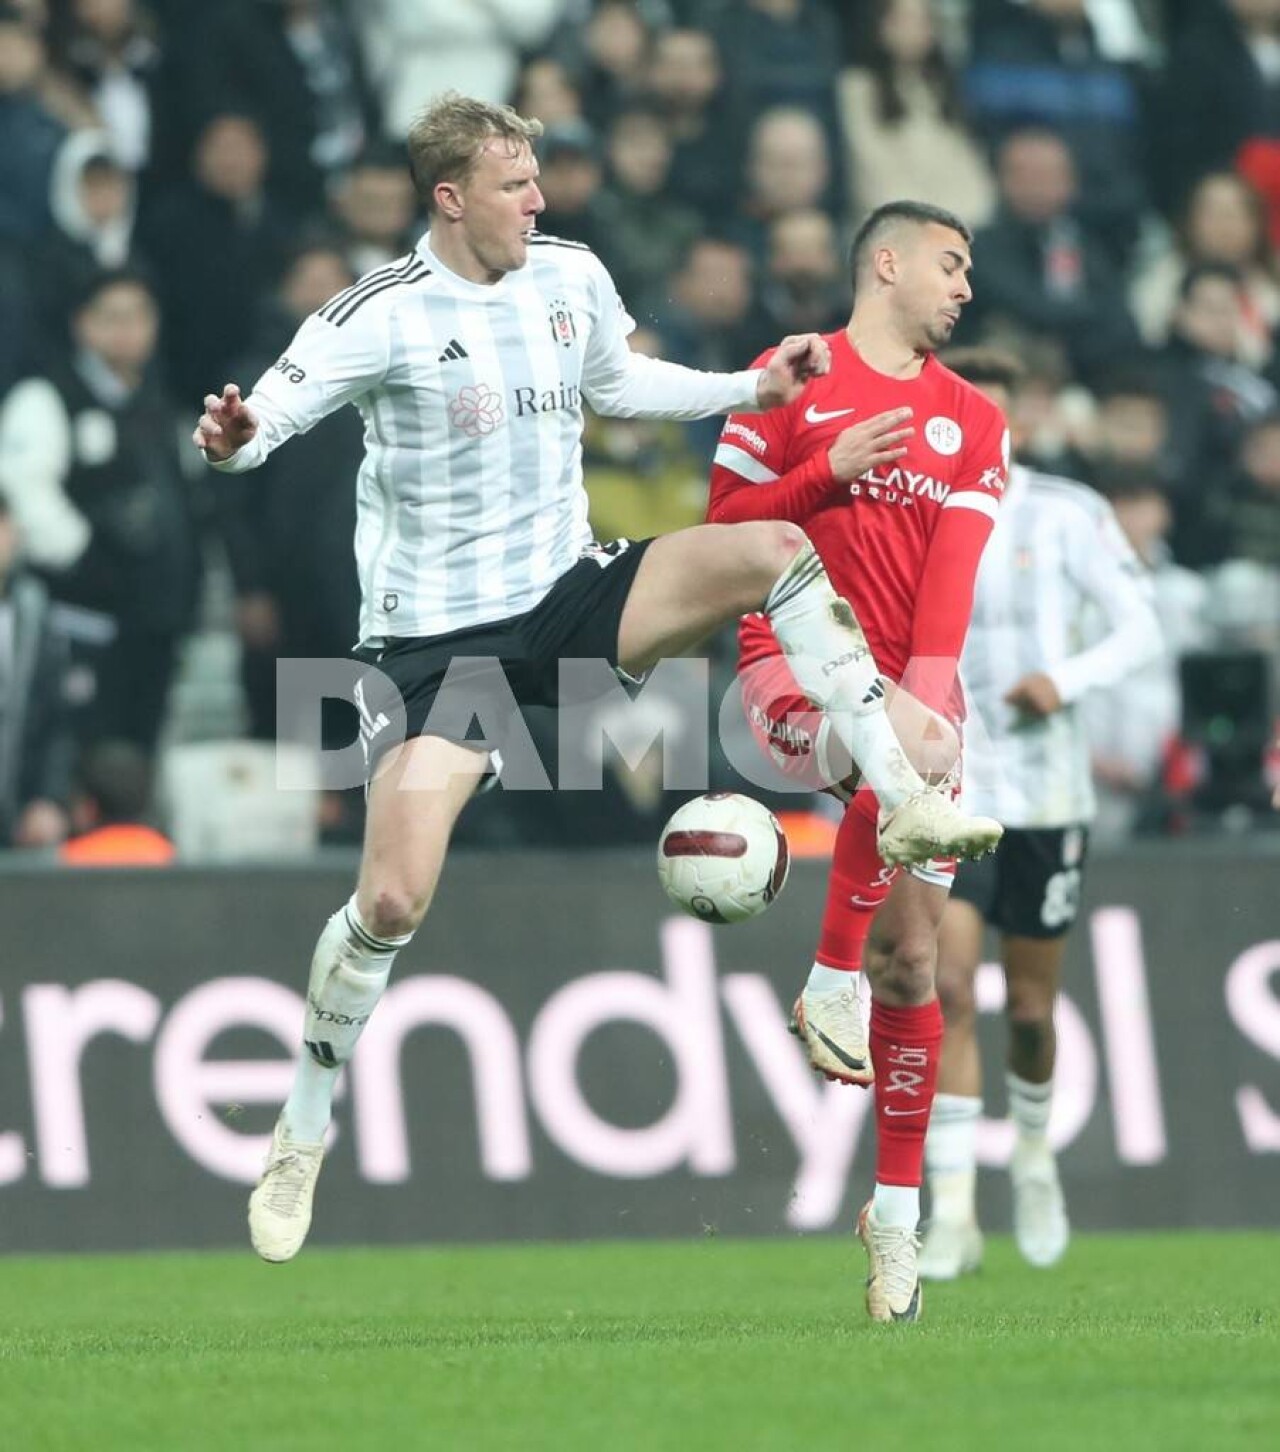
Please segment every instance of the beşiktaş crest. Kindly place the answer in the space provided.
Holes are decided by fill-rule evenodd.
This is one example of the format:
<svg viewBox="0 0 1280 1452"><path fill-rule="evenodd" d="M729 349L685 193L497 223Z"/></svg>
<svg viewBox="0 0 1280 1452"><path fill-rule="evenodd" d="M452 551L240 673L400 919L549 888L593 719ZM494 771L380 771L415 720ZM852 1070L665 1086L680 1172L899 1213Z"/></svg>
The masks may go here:
<svg viewBox="0 0 1280 1452"><path fill-rule="evenodd" d="M576 339L576 324L568 303L562 299L555 299L549 303L549 320L553 336L563 347L570 348Z"/></svg>

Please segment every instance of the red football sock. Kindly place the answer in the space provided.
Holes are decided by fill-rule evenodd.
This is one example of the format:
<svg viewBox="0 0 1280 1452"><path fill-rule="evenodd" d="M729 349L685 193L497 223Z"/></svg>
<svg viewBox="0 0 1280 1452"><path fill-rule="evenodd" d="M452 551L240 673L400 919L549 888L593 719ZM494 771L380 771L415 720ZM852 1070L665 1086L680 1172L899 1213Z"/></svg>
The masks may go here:
<svg viewBox="0 0 1280 1452"><path fill-rule="evenodd" d="M920 1186L922 1179L925 1139L935 1092L944 1021L937 998L921 1006L891 1007L873 999L870 1020L870 1048L875 1071L875 1103L878 1134L876 1182L883 1185Z"/></svg>
<svg viewBox="0 0 1280 1452"><path fill-rule="evenodd" d="M886 897L897 871L884 865L878 854L876 835L877 802L871 791L858 791L847 807L836 837L816 961L828 967L855 972L861 969L863 950L875 913Z"/></svg>

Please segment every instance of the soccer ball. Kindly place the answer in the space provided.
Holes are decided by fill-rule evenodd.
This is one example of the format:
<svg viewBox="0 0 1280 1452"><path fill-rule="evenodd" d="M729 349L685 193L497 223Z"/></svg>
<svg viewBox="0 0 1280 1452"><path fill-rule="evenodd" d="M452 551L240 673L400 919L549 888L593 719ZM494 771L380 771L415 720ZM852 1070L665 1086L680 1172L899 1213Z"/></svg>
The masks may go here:
<svg viewBox="0 0 1280 1452"><path fill-rule="evenodd" d="M758 801L734 792L715 792L695 798L678 809L667 822L658 844L658 875L667 894L680 908L704 921L721 924L738 922L757 916L777 897L785 883L790 865L787 841L777 818Z"/></svg>

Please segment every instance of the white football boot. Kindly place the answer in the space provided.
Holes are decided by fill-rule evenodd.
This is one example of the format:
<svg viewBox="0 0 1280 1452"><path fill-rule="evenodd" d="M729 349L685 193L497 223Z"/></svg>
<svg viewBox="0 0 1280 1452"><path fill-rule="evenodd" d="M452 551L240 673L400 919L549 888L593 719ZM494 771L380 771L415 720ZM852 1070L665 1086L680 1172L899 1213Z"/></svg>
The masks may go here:
<svg viewBox="0 0 1280 1452"><path fill-rule="evenodd" d="M1035 1267L1046 1268L1056 1264L1064 1255L1069 1243L1069 1223L1055 1159L1048 1147L1026 1147L1017 1145L1010 1164L1013 1193L1013 1217L1015 1242L1024 1259Z"/></svg>
<svg viewBox="0 0 1280 1452"><path fill-rule="evenodd" d="M923 1237L918 1263L919 1276L924 1280L949 1281L978 1270L983 1262L984 1242L982 1234L975 1221L956 1221L934 1218L928 1225Z"/></svg>
<svg viewBox="0 0 1280 1452"><path fill-rule="evenodd" d="M861 973L849 973L850 988L817 993L805 990L795 1002L789 1030L805 1044L811 1066L829 1078L853 1085L868 1086L874 1081L867 1031L859 996Z"/></svg>
<svg viewBox="0 0 1280 1452"><path fill-rule="evenodd" d="M249 1226L253 1248L263 1260L276 1264L291 1260L303 1246L310 1227L314 1191L323 1159L325 1145L295 1142L287 1136L281 1120L275 1126L265 1169L249 1201Z"/></svg>
<svg viewBox="0 0 1280 1452"><path fill-rule="evenodd" d="M1003 826L992 818L965 814L951 797L949 789L926 787L907 798L893 809L880 811L878 823L878 852L883 861L890 866L919 865L935 858L973 859L981 857L995 850L1003 834Z"/></svg>
<svg viewBox="0 0 1280 1452"><path fill-rule="evenodd" d="M919 1240L914 1231L880 1225L874 1218L873 1202L867 1202L858 1217L857 1232L866 1250L868 1261L866 1304L871 1319L878 1322L915 1322L921 1318L923 1299L917 1264Z"/></svg>

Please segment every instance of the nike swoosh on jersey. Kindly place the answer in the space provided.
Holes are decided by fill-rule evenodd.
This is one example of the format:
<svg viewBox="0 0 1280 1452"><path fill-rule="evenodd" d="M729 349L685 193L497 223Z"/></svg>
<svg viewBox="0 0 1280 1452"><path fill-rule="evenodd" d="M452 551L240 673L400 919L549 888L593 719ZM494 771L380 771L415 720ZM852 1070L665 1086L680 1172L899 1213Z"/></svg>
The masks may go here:
<svg viewBox="0 0 1280 1452"><path fill-rule="evenodd" d="M806 410L804 416L805 420L812 424L817 424L853 413L856 409L848 408L826 411L819 410L811 404Z"/></svg>
<svg viewBox="0 0 1280 1452"><path fill-rule="evenodd" d="M914 1115L927 1114L928 1108L920 1108L904 1110L886 1106L883 1111L886 1116L899 1117Z"/></svg>

